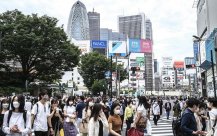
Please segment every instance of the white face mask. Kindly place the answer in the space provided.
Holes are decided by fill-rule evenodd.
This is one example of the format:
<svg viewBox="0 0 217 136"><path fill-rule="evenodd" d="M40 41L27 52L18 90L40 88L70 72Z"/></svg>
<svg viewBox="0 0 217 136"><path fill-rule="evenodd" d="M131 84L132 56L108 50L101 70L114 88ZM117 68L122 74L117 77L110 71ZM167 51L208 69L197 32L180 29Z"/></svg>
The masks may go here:
<svg viewBox="0 0 217 136"><path fill-rule="evenodd" d="M89 106L91 107L95 104L93 102L89 102Z"/></svg>
<svg viewBox="0 0 217 136"><path fill-rule="evenodd" d="M109 104L110 103L106 102L106 105L109 106Z"/></svg>
<svg viewBox="0 0 217 136"><path fill-rule="evenodd" d="M8 103L4 103L3 105L2 103L2 107L6 109L10 106L9 105Z"/></svg>
<svg viewBox="0 0 217 136"><path fill-rule="evenodd" d="M114 110L114 112L116 115L120 114L120 110Z"/></svg>
<svg viewBox="0 0 217 136"><path fill-rule="evenodd" d="M69 105L72 105L73 103L74 102L69 102Z"/></svg>
<svg viewBox="0 0 217 136"><path fill-rule="evenodd" d="M14 109L15 108L19 108L20 104L19 102L13 102Z"/></svg>

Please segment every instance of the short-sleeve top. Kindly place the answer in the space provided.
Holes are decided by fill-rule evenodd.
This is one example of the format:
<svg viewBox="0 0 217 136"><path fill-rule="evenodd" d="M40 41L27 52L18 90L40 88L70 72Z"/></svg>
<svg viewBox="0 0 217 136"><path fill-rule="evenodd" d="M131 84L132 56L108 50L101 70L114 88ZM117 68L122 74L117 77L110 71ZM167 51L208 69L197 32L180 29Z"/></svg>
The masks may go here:
<svg viewBox="0 0 217 136"><path fill-rule="evenodd" d="M117 132L121 130L122 121L119 115L110 115L108 119L108 123L112 123L112 130L116 131Z"/></svg>
<svg viewBox="0 0 217 136"><path fill-rule="evenodd" d="M75 106L64 106L64 112L65 110L67 115L72 115L75 111L76 113L76 109ZM70 118L68 117L67 116L65 121L67 122L70 122Z"/></svg>

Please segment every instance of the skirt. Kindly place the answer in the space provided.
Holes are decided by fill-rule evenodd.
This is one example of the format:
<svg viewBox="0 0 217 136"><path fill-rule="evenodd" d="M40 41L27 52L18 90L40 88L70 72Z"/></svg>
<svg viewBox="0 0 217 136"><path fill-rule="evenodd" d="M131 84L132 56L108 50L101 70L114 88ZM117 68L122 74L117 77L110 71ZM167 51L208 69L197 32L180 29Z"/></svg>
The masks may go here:
<svg viewBox="0 0 217 136"><path fill-rule="evenodd" d="M76 136L78 133L78 131L76 127L73 123L69 122L64 122L63 128L64 132L64 136Z"/></svg>

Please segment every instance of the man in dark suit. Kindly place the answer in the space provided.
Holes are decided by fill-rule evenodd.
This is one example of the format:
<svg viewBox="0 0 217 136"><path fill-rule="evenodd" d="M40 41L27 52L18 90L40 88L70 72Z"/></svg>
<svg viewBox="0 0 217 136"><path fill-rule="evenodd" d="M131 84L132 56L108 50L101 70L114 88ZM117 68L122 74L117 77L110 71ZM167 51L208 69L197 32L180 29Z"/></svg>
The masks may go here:
<svg viewBox="0 0 217 136"><path fill-rule="evenodd" d="M171 104L168 98L167 101L164 106L164 107L166 111L167 119L169 119L171 108Z"/></svg>

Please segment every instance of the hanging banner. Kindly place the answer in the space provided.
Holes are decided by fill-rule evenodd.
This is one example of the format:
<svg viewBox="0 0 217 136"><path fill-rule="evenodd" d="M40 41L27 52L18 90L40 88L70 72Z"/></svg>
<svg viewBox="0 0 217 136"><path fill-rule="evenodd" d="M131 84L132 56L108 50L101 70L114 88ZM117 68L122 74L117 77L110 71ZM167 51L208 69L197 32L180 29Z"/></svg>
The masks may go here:
<svg viewBox="0 0 217 136"><path fill-rule="evenodd" d="M109 44L109 56L114 56L118 54L118 56L126 56L127 51L126 42L124 41L110 41Z"/></svg>

